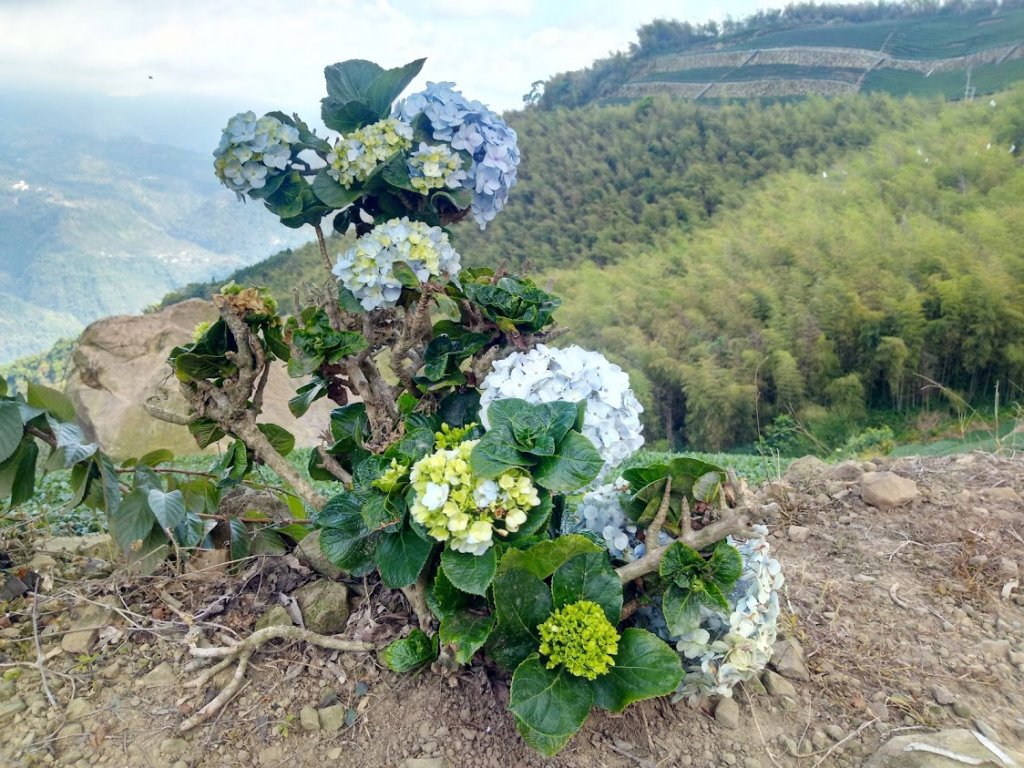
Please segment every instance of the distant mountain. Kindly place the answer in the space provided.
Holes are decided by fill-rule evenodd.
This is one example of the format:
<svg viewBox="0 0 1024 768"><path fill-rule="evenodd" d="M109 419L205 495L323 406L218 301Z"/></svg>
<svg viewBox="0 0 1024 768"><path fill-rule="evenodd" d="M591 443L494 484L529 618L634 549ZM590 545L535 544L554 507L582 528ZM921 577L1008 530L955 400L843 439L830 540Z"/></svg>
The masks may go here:
<svg viewBox="0 0 1024 768"><path fill-rule="evenodd" d="M0 363L46 349L60 337L73 336L88 322L106 315L137 312L189 281L214 279L285 248L307 241L309 235L284 229L257 204L240 204L213 176L211 155L129 137L103 138L73 131L83 126L58 120L46 129L28 113L0 111L0 247ZM207 144L215 145L218 133L211 131Z"/></svg>
<svg viewBox="0 0 1024 768"><path fill-rule="evenodd" d="M933 3L926 1L907 4L791 5L784 10L762 11L744 20L698 25L661 19L638 29L638 41L629 52L598 60L588 69L556 75L545 84L542 98L535 90L541 108L574 107L593 102L620 102L657 94L702 101L757 98L786 98L868 92L967 99L1010 87L1024 77L1024 8L1019 0Z"/></svg>

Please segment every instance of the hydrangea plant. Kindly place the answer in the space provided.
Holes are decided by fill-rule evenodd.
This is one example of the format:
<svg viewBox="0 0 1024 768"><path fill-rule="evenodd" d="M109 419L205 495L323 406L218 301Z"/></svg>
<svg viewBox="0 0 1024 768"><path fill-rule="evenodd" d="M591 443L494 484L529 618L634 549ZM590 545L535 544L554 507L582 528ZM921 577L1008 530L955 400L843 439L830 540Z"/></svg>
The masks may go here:
<svg viewBox="0 0 1024 768"><path fill-rule="evenodd" d="M264 462L294 488L319 531L320 549L349 577L370 577L405 593L419 625L379 652L382 662L399 672L442 658L448 668L487 657L511 676L510 708L523 739L547 756L561 750L595 707L618 713L632 702L695 686L693 674L716 676L712 691L759 664L776 582L746 575L764 551L752 548L746 556L725 538L747 527L723 469L687 458L633 467L612 485L598 484L642 445L640 406L623 371L595 351L550 346L559 299L523 276L485 268L463 269L446 230L471 214L481 228L502 209L516 180L519 157L515 131L498 115L443 82L395 102L419 71L422 61L387 70L369 61L353 60L328 66L321 117L333 136L319 137L295 115L246 113L231 119L215 157L215 172L232 191L263 202L287 226L312 226L330 277L291 318L281 319L274 303L257 288L226 287L215 299L221 318L172 353L171 363L193 412L190 428L203 445L226 435L236 439L221 471L233 478ZM295 441L282 426L259 422L267 366L278 358L301 383L288 406L297 417L322 397L334 402L324 444L310 456L309 476L335 483L336 493L326 499L281 456ZM330 243L320 224L329 216L340 238ZM649 620L656 605L664 630Z"/></svg>

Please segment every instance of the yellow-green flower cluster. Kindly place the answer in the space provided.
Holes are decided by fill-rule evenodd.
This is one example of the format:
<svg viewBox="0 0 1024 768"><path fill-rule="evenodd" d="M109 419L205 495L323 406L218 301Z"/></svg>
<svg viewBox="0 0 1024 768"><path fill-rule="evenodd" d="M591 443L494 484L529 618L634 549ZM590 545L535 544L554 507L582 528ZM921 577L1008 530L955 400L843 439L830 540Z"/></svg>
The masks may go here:
<svg viewBox="0 0 1024 768"><path fill-rule="evenodd" d="M327 155L328 175L347 188L356 182L365 181L377 166L401 151L411 148L412 130L409 125L393 118L388 118L363 127L338 139L333 150Z"/></svg>
<svg viewBox="0 0 1024 768"><path fill-rule="evenodd" d="M464 161L461 155L446 145L431 145L421 142L418 149L409 156L407 163L412 186L422 194L428 194L432 189L460 189L467 175L463 168Z"/></svg>
<svg viewBox="0 0 1024 768"><path fill-rule="evenodd" d="M570 674L592 680L608 672L614 664L614 657L618 650L619 635L599 605L592 601L582 600L555 611L538 629L542 641L539 649L541 654L548 657L546 668L551 669L561 663Z"/></svg>
<svg viewBox="0 0 1024 768"><path fill-rule="evenodd" d="M410 511L413 519L427 528L430 535L440 541L447 542L454 551L480 555L492 547L494 534L501 536L517 531L527 520L528 511L540 504L538 492L529 476L519 469L509 470L496 479L481 479L474 476L470 467L470 455L478 441L465 441L453 448L441 448L413 465L409 476L416 495Z"/></svg>
<svg viewBox="0 0 1024 768"><path fill-rule="evenodd" d="M202 321L196 325L192 333L192 338L193 342L198 343L211 327L211 323L208 321Z"/></svg>
<svg viewBox="0 0 1024 768"><path fill-rule="evenodd" d="M478 425L474 422L462 427L453 428L446 423L442 424L441 430L435 433L435 445L436 449L445 449L454 448L465 440L467 435Z"/></svg>
<svg viewBox="0 0 1024 768"><path fill-rule="evenodd" d="M406 475L409 469L408 465L399 463L396 459L392 459L391 463L387 470L378 478L371 483L372 486L386 493L391 493Z"/></svg>

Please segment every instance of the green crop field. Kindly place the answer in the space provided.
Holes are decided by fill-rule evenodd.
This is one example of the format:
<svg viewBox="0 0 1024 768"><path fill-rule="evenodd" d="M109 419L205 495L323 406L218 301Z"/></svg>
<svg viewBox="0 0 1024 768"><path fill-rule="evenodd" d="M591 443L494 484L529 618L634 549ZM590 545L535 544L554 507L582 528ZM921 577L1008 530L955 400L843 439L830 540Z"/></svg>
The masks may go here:
<svg viewBox="0 0 1024 768"><path fill-rule="evenodd" d="M880 69L867 74L861 89L866 92L886 92L898 96L910 94L923 97L932 96L941 96L952 99L962 97L967 83L967 70L939 72L927 76L922 73L907 71ZM1008 88L1024 77L1024 59L1016 59L997 65L985 65L971 69L970 82L978 93L990 93Z"/></svg>
<svg viewBox="0 0 1024 768"><path fill-rule="evenodd" d="M770 79L795 79L838 80L846 82L855 82L863 75L864 69L837 67L815 67L778 64L737 67L718 67L696 68L667 72L652 73L633 82L672 82L695 83L726 82L743 82Z"/></svg>

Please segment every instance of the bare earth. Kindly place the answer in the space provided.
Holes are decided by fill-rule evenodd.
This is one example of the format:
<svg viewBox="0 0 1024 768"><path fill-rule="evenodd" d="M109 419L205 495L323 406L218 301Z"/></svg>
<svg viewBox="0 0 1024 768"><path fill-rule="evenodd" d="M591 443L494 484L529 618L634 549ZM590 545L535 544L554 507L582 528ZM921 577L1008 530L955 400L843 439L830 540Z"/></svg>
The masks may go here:
<svg viewBox="0 0 1024 768"><path fill-rule="evenodd" d="M506 708L507 686L501 675L477 665L452 677L429 671L401 677L381 668L370 654L330 652L296 643L269 648L254 656L243 689L212 721L181 736L178 724L217 693L230 670L199 691L184 686L198 675L185 643L188 620L227 594L226 608L196 624L213 644L250 633L255 620L284 593L315 577L289 557L255 563L243 577L219 575L186 582L169 578L132 579L81 557L62 555L36 562L52 581L39 599L37 622L54 707L48 703L35 662L31 601L14 600L0 619L0 766L123 766L190 768L201 766L323 766L435 768L690 766L958 766L966 763L917 751L914 763L867 762L889 738L961 728L979 732L1008 752L1024 749L1024 589L1024 458L975 453L954 457L909 459L825 468L804 463L778 483L756 491L755 500L785 574L783 630L803 649L809 680L790 669L771 695L756 681L736 691L738 726L729 728L726 708L715 718L715 702L647 701L616 717L596 712L559 757L546 761L521 744ZM396 636L407 622L403 598L372 590L373 607L360 583L351 590L347 635L382 643ZM916 482L920 496L909 504L883 511L862 499L860 471L885 469ZM91 650L79 654L54 651L83 609L104 601L115 607ZM0 541L18 564L32 557L17 540Z"/></svg>

